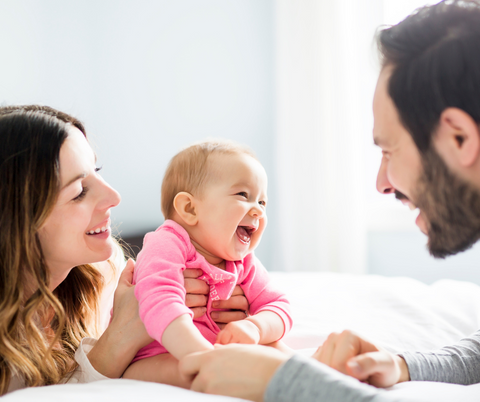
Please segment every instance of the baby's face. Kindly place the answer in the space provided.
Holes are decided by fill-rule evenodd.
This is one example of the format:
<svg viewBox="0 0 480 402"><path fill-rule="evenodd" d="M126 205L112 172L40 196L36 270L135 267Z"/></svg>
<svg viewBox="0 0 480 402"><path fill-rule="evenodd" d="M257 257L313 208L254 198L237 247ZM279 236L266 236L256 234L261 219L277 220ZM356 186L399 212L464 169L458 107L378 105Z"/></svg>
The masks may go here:
<svg viewBox="0 0 480 402"><path fill-rule="evenodd" d="M211 176L208 180L202 197L196 201L196 211L198 220L195 241L204 249L215 256L230 261L240 260L255 249L261 238L267 222L266 210L267 198L267 175L261 164L254 158L245 154L235 155L226 155L218 154L209 158L209 168Z"/></svg>

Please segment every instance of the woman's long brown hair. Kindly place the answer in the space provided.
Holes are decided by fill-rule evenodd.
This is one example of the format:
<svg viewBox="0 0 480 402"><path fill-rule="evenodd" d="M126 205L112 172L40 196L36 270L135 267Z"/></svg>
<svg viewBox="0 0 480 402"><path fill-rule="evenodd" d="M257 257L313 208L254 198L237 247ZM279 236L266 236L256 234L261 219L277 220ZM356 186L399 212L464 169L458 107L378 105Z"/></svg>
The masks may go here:
<svg viewBox="0 0 480 402"><path fill-rule="evenodd" d="M59 159L60 149L68 134L68 126L73 125L85 134L85 129L77 119L49 107L32 105L0 108L0 396L7 392L12 376L17 376L25 381L26 386L37 386L57 383L75 369L74 355L83 337L96 335L96 321L99 296L103 286L103 277L91 264L74 267L67 277L53 292L48 289L49 274L37 233L55 204L59 189Z"/></svg>

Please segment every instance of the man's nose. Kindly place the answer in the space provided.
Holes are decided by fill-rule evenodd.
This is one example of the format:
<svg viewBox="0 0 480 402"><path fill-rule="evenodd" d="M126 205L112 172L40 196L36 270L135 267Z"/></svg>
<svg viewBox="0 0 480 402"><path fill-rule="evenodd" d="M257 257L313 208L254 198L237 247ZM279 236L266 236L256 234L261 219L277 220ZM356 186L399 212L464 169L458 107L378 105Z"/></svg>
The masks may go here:
<svg viewBox="0 0 480 402"><path fill-rule="evenodd" d="M394 192L394 188L389 181L387 175L387 165L384 160L383 158L378 172L376 184L377 190L382 194L389 194Z"/></svg>

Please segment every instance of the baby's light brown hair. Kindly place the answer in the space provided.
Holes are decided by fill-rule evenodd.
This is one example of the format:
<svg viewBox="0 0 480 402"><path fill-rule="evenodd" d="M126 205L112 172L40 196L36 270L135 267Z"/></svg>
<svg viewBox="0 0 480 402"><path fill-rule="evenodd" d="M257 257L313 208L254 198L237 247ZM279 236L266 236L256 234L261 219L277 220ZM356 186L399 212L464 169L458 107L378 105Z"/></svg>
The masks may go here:
<svg viewBox="0 0 480 402"><path fill-rule="evenodd" d="M186 192L196 197L201 197L203 189L213 175L212 166L208 163L211 156L217 154L229 155L240 154L245 154L257 159L254 153L247 147L229 140L217 139L203 141L192 145L181 151L173 157L168 166L162 183L161 192L161 209L165 219L171 219L174 212L174 207L173 202L176 195L180 192Z"/></svg>

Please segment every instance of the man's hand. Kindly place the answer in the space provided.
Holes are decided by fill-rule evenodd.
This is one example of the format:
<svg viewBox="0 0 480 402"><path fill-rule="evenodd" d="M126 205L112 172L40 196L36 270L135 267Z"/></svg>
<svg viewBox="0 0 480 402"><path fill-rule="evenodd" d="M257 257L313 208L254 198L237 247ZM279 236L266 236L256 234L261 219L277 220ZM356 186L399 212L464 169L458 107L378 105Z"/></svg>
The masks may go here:
<svg viewBox="0 0 480 402"><path fill-rule="evenodd" d="M248 320L243 320L241 321L231 322L225 326L223 330L221 330L217 336L216 343L223 344L239 343L242 344L258 344L260 340L260 330L255 324Z"/></svg>
<svg viewBox="0 0 480 402"><path fill-rule="evenodd" d="M382 349L367 341L351 331L346 330L341 333L332 333L318 350L314 353L313 358L343 373L351 376L361 381L366 382L377 387L388 387L400 382L409 381L409 375L408 368L404 360L399 356Z"/></svg>
<svg viewBox="0 0 480 402"><path fill-rule="evenodd" d="M261 402L267 386L275 372L283 362L289 359L290 355L281 352L275 348L257 345L235 345L216 345L214 350L189 354L180 360L179 369L182 375L189 380L193 378L191 389L198 392L235 397L254 401Z"/></svg>

